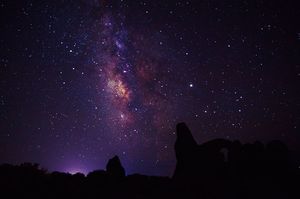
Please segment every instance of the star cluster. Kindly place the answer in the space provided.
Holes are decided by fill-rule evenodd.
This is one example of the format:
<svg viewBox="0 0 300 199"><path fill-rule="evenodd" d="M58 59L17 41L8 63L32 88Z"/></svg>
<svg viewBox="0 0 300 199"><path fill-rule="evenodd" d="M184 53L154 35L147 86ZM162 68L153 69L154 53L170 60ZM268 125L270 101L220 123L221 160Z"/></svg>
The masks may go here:
<svg viewBox="0 0 300 199"><path fill-rule="evenodd" d="M171 175L175 166L175 155L173 150L176 123L184 121L189 125L198 143L219 137L244 141L280 139L287 143L292 150L299 151L299 102L298 89L300 73L299 56L299 14L296 5L282 1L273 2L263 1L142 1L117 0L109 1L96 0L52 1L37 1L28 0L18 2L0 1L1 24L0 39L0 163L6 162L16 164L23 162L37 162L47 169L71 172L88 172L95 169L103 169L108 159L117 154L123 163L127 173L140 173L156 175Z"/></svg>

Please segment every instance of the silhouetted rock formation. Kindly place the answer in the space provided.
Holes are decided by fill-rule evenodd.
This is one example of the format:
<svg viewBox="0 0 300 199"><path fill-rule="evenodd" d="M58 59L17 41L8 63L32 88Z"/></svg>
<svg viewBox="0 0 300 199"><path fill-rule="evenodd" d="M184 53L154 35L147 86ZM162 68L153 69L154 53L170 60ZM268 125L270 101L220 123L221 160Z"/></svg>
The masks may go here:
<svg viewBox="0 0 300 199"><path fill-rule="evenodd" d="M193 176L193 169L194 171L198 167L197 162L195 159L194 154L197 149L197 144L192 135L188 127L183 123L179 123L176 127L177 138L175 144L175 151L177 162L176 169L174 174L174 178L179 177L183 175L189 176Z"/></svg>
<svg viewBox="0 0 300 199"><path fill-rule="evenodd" d="M175 150L177 163L173 178L179 188L184 195L191 193L205 198L209 196L208 198L244 198L246 195L255 198L260 198L269 197L271 193L273 198L283 198L289 195L293 182L290 181L292 175L295 174L293 170L289 170L288 149L281 141L272 141L265 147L262 143L258 142L251 144L248 143L243 145L238 141L231 141L224 139L215 139L199 145L197 144L188 128L184 123L177 124L177 137L175 145ZM270 188L276 185L279 189L273 190ZM237 190L231 190L230 186L235 186Z"/></svg>
<svg viewBox="0 0 300 199"><path fill-rule="evenodd" d="M222 149L228 149L231 143L230 141L223 139L216 139L205 143L201 145L197 144L187 126L183 123L179 123L177 126L177 138L175 144L175 154L176 152L177 163L173 178L180 178L181 181L183 177L184 178L195 178L214 175L220 172L224 165L225 158Z"/></svg>
<svg viewBox="0 0 300 199"><path fill-rule="evenodd" d="M116 178L120 178L125 177L125 170L121 164L120 160L118 156L114 156L113 158L109 160L106 166L106 170L109 175L114 177Z"/></svg>
<svg viewBox="0 0 300 199"><path fill-rule="evenodd" d="M260 142L242 144L238 141L231 141L224 139L215 139L198 145L194 139L189 129L183 122L176 126L177 136L175 144L175 150L177 163L173 178L165 177L149 176L137 174L125 176L125 170L121 164L120 159L116 156L109 160L106 167L106 171L102 170L91 171L87 176L79 173L72 175L68 173L56 172L48 173L37 164L25 163L18 166L14 166L7 164L0 165L0 198L15 198L109 198L191 198L212 199L269 198L281 199L284 198L299 198L299 192L297 187L300 183L300 169L289 163L289 151L285 145L279 141L273 141L265 145Z"/></svg>

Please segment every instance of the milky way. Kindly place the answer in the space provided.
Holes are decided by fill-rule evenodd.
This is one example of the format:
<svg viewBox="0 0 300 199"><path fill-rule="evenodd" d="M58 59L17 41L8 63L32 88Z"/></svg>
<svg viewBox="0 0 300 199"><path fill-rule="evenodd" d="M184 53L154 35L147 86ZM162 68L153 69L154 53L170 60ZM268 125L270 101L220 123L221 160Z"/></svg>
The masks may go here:
<svg viewBox="0 0 300 199"><path fill-rule="evenodd" d="M146 50L151 46L142 44L143 35L138 34L126 27L124 15L116 17L110 12L105 10L102 15L98 25L99 31L95 38L98 44L95 48L96 56L92 59L96 59L97 65L95 68L100 81L96 91L100 94L98 99L103 102L101 110L106 109L107 111L105 115L102 119L105 124L110 124L108 129L111 133L111 140L113 146L120 146L124 147L123 151L118 152L124 154L136 153L136 150L142 149L140 152L140 157L148 157L152 155L153 160L156 164L164 158L166 154L167 143L160 141L160 138L166 137L171 140L174 135L173 130L175 122L171 123L167 116L171 116L171 112L168 107L172 104L172 100L166 98L167 93L163 91L164 84L158 79L158 75L164 71L163 61L152 53L160 51L155 46L151 45L152 50ZM143 158L136 162L142 162L147 161ZM153 149L159 149L154 154ZM159 87L154 83L159 82Z"/></svg>
<svg viewBox="0 0 300 199"><path fill-rule="evenodd" d="M250 1L130 1L122 0L104 1L90 0L58 1L34 1L29 0L16 3L11 1L1 1L0 6L1 20L0 25L0 163L7 162L13 164L24 162L37 162L51 171L84 172L105 168L107 160L115 155L119 156L128 174L135 172L154 175L172 175L175 165L174 143L176 138L175 127L178 122L185 121L191 129L196 140L200 143L219 137L246 142L257 140L268 141L272 139L279 139L287 143L292 150L299 151L299 88L299 31L297 23L299 12L293 4L284 2Z"/></svg>

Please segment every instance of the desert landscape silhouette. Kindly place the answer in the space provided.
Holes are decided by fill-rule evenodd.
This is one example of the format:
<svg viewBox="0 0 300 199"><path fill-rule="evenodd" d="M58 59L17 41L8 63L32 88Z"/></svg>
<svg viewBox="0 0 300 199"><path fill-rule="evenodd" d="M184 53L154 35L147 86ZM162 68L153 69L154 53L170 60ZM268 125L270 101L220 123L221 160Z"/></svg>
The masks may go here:
<svg viewBox="0 0 300 199"><path fill-rule="evenodd" d="M54 172L48 173L45 169L41 169L38 164L30 163L25 163L16 166L8 164L4 164L0 166L0 181L1 197L8 198L221 198L297 198L300 175L298 168L293 168L290 163L289 151L285 144L279 141L272 141L265 145L258 141L253 143L242 144L238 141L232 141L224 139L215 139L199 145L194 139L189 129L185 123L179 123L176 127L176 133L175 152L177 161L176 168L172 177L158 176L149 176L141 174L126 175L123 167L118 156L115 156L109 160L106 166L106 170L96 170L91 172L86 175L79 173L74 174L59 172Z"/></svg>

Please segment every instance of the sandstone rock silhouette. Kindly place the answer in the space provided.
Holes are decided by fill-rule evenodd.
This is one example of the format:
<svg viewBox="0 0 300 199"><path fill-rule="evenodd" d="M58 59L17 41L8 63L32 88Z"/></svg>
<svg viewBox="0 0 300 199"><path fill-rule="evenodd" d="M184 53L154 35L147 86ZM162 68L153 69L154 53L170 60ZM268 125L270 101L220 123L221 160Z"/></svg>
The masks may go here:
<svg viewBox="0 0 300 199"><path fill-rule="evenodd" d="M109 175L116 178L120 178L125 177L125 170L122 165L118 156L114 156L113 158L109 159L109 160L106 166L106 170L108 174Z"/></svg>
<svg viewBox="0 0 300 199"><path fill-rule="evenodd" d="M26 163L16 166L6 164L0 165L0 198L7 196L11 198L89 198L93 199L98 198L172 198L176 199L189 198L216 199L232 199L247 198L259 199L272 198L276 199L287 198L299 198L299 191L300 173L298 168L289 163L290 152L286 145L280 141L272 141L266 145L260 142L242 144L241 142L222 139L216 139L199 144L194 139L191 132L185 123L179 123L176 127L176 133L175 152L177 160L176 168L173 177L148 176L139 174L132 174L125 177L125 171L118 156L114 156L106 165L106 170L96 170L91 172L86 176L80 173L74 174L55 172L49 173L45 170L40 168L38 164Z"/></svg>

